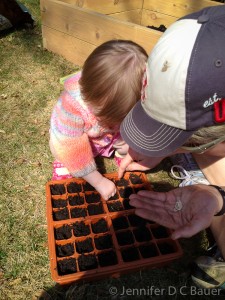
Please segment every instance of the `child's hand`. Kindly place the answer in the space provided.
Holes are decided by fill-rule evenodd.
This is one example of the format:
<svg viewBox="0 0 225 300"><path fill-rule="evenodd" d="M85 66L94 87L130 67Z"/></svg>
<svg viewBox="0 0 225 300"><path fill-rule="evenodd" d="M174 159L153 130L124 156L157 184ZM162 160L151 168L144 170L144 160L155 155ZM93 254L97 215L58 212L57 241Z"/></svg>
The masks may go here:
<svg viewBox="0 0 225 300"><path fill-rule="evenodd" d="M107 200L111 197L115 195L116 191L116 187L114 183L110 180L104 177L96 170L83 177L86 181L94 187L101 195L103 199Z"/></svg>
<svg viewBox="0 0 225 300"><path fill-rule="evenodd" d="M114 183L110 180L102 176L102 179L96 187L95 185L95 188L101 195L103 199L107 200L111 197L115 195L116 191L116 187Z"/></svg>

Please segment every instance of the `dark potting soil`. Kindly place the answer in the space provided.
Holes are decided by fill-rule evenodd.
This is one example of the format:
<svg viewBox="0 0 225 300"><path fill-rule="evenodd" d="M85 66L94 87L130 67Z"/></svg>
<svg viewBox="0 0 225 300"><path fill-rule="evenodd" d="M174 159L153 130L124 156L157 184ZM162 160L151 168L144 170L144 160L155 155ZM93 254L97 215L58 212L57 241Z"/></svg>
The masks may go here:
<svg viewBox="0 0 225 300"><path fill-rule="evenodd" d="M79 208L75 207L77 208L73 208L70 210L71 214L71 218L76 218L85 217L87 216L87 212L85 208Z"/></svg>
<svg viewBox="0 0 225 300"><path fill-rule="evenodd" d="M108 234L109 235L105 235L97 237L94 238L95 246L98 250L100 250L112 248L113 244L112 240L112 236Z"/></svg>
<svg viewBox="0 0 225 300"><path fill-rule="evenodd" d="M145 189L144 187L138 187L134 188L134 193L137 193L142 190L146 190Z"/></svg>
<svg viewBox="0 0 225 300"><path fill-rule="evenodd" d="M143 258L147 258L154 257L158 255L156 247L152 244L153 245L143 245L139 246L139 250L141 254L141 255Z"/></svg>
<svg viewBox="0 0 225 300"><path fill-rule="evenodd" d="M123 201L123 205L125 210L134 209L134 206L130 205L130 200L128 199L124 199Z"/></svg>
<svg viewBox="0 0 225 300"><path fill-rule="evenodd" d="M139 254L137 249L135 248L127 248L121 251L122 257L124 261L125 262L129 262L134 261L139 259Z"/></svg>
<svg viewBox="0 0 225 300"><path fill-rule="evenodd" d="M161 238L165 238L169 236L168 232L166 228L162 226L159 226L155 228L151 228L151 230L155 238L159 239Z"/></svg>
<svg viewBox="0 0 225 300"><path fill-rule="evenodd" d="M103 252L99 254L98 253L98 257L99 265L102 267L113 265L116 265L118 262L117 257L115 251L111 250L112 251Z"/></svg>
<svg viewBox="0 0 225 300"><path fill-rule="evenodd" d="M114 196L110 197L108 200L108 201L112 200L110 201L114 200L117 200L119 197L117 191Z"/></svg>
<svg viewBox="0 0 225 300"><path fill-rule="evenodd" d="M129 214L128 218L131 226L136 227L140 226L144 226L146 224L146 220L134 214L130 215Z"/></svg>
<svg viewBox="0 0 225 300"><path fill-rule="evenodd" d="M76 261L76 259L74 258L68 258L70 259L66 259L58 261L57 265L58 267L58 271L59 275L64 275L68 274L75 273L77 272Z"/></svg>
<svg viewBox="0 0 225 300"><path fill-rule="evenodd" d="M80 254L84 253L88 253L94 250L92 242L92 239L90 238L88 238L82 241L79 241L75 242L76 247L76 251Z"/></svg>
<svg viewBox="0 0 225 300"><path fill-rule="evenodd" d="M53 211L53 220L56 221L69 219L69 212L67 207L62 209L61 209L57 211Z"/></svg>
<svg viewBox="0 0 225 300"><path fill-rule="evenodd" d="M75 182L72 182L67 185L67 189L68 193L77 193L82 191L82 187L81 184L79 184Z"/></svg>
<svg viewBox="0 0 225 300"><path fill-rule="evenodd" d="M113 227L115 231L122 229L125 229L129 227L129 225L126 217L124 216L123 216L113 219L112 220Z"/></svg>
<svg viewBox="0 0 225 300"><path fill-rule="evenodd" d="M123 209L122 203L119 201L115 201L111 202L107 202L107 205L109 212L122 211Z"/></svg>
<svg viewBox="0 0 225 300"><path fill-rule="evenodd" d="M52 199L52 207L55 208L66 207L67 205L67 200L61 199Z"/></svg>
<svg viewBox="0 0 225 300"><path fill-rule="evenodd" d="M141 184L142 182L142 181L141 177L135 174L130 174L129 178L133 185L134 184Z"/></svg>
<svg viewBox="0 0 225 300"><path fill-rule="evenodd" d="M103 214L104 212L103 208L102 203L98 203L100 204L89 204L88 207L88 211L89 215L96 215Z"/></svg>
<svg viewBox="0 0 225 300"><path fill-rule="evenodd" d="M165 242L163 243L157 244L159 249L161 253L162 254L164 255L169 254L175 252L174 247L170 244Z"/></svg>
<svg viewBox="0 0 225 300"><path fill-rule="evenodd" d="M124 231L116 233L117 240L119 245L122 246L132 244L134 243L134 239L131 231L129 230L125 230L127 231Z"/></svg>
<svg viewBox="0 0 225 300"><path fill-rule="evenodd" d="M60 245L56 245L56 252L58 257L61 257L70 256L74 254L74 247L72 243L68 243L70 244Z"/></svg>
<svg viewBox="0 0 225 300"><path fill-rule="evenodd" d="M83 222L76 222L73 224L73 228L74 236L78 237L85 236L89 235L90 233L90 226L86 224L82 221Z"/></svg>
<svg viewBox="0 0 225 300"><path fill-rule="evenodd" d="M108 231L108 228L106 220L102 218L103 219L98 220L96 223L92 223L91 225L93 233L97 234L98 233L103 233Z"/></svg>
<svg viewBox="0 0 225 300"><path fill-rule="evenodd" d="M54 185L50 185L50 190L52 195L61 195L66 193L66 192L65 188L63 184L56 184Z"/></svg>
<svg viewBox="0 0 225 300"><path fill-rule="evenodd" d="M168 28L164 27L166 26L162 24L158 27L152 26L147 26L147 28L149 28L163 32L166 32L164 31Z"/></svg>
<svg viewBox="0 0 225 300"><path fill-rule="evenodd" d="M68 197L69 203L71 206L81 205L84 204L84 197L78 194L74 196L70 196Z"/></svg>
<svg viewBox="0 0 225 300"><path fill-rule="evenodd" d="M101 197L100 194L93 193L91 194L87 194L86 197L86 202L89 203L96 203L100 202Z"/></svg>
<svg viewBox="0 0 225 300"><path fill-rule="evenodd" d="M133 191L131 187L127 187L119 189L120 196L123 198L129 198L130 195L133 194Z"/></svg>
<svg viewBox="0 0 225 300"><path fill-rule="evenodd" d="M124 187L128 186L129 183L128 180L124 179L126 178L121 178L121 179L116 181L116 186L120 186L118 187L124 186Z"/></svg>
<svg viewBox="0 0 225 300"><path fill-rule="evenodd" d="M83 185L84 191L95 191L95 188L87 182L84 184Z"/></svg>
<svg viewBox="0 0 225 300"><path fill-rule="evenodd" d="M133 230L133 231L136 241L140 242L149 241L151 240L151 234L149 230L144 226L142 226L140 227Z"/></svg>
<svg viewBox="0 0 225 300"><path fill-rule="evenodd" d="M95 255L93 254L85 255L83 254L79 256L78 261L80 271L84 271L92 269L97 268L97 260Z"/></svg>
<svg viewBox="0 0 225 300"><path fill-rule="evenodd" d="M54 229L55 235L55 239L58 240L62 240L71 238L72 236L71 226L67 225L63 225L63 226Z"/></svg>

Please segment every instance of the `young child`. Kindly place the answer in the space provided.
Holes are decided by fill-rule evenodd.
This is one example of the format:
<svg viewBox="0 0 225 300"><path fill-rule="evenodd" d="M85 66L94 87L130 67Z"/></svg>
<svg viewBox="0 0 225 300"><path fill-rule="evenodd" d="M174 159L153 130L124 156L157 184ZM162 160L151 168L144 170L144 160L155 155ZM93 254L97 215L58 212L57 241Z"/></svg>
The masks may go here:
<svg viewBox="0 0 225 300"><path fill-rule="evenodd" d="M114 183L100 174L97 170L94 158L98 155L110 157L116 148L118 154L126 154L128 147L120 138L119 127L122 121L141 96L142 79L146 64L147 58L147 54L143 48L132 41L124 40L111 40L97 47L89 56L85 62L81 71L70 77L64 82L64 90L61 94L53 110L51 118L50 137L50 148L53 155L60 165L63 165L69 172L72 177L81 177L94 187L101 195L106 200L115 194L116 190ZM57 175L52 177L57 180Z"/></svg>

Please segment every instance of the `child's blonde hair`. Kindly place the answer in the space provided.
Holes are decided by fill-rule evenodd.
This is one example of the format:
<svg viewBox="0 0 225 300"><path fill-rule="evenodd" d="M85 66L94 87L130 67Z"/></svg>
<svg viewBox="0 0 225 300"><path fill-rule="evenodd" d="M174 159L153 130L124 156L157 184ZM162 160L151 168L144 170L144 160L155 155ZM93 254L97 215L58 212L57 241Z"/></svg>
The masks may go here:
<svg viewBox="0 0 225 300"><path fill-rule="evenodd" d="M142 79L148 55L144 49L139 45L129 40L112 40L104 43L97 47L89 56L85 62L82 71L81 77L79 82L83 99L93 110L93 112L99 120L102 125L112 127L120 124L130 110L140 98L141 94Z"/></svg>

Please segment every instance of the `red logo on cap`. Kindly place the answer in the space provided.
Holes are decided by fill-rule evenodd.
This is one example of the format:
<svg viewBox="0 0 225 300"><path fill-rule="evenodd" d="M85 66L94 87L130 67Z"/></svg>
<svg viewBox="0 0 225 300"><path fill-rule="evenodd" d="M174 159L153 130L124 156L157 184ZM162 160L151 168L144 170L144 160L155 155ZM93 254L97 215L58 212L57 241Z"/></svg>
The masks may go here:
<svg viewBox="0 0 225 300"><path fill-rule="evenodd" d="M214 104L214 118L215 122L220 123L224 123L225 121L225 100L224 98L219 101L215 103Z"/></svg>

